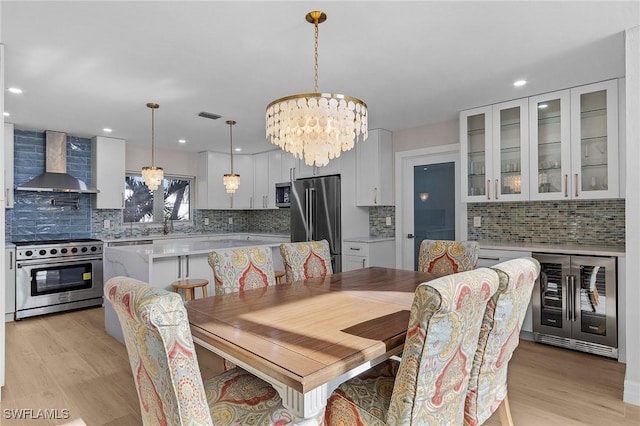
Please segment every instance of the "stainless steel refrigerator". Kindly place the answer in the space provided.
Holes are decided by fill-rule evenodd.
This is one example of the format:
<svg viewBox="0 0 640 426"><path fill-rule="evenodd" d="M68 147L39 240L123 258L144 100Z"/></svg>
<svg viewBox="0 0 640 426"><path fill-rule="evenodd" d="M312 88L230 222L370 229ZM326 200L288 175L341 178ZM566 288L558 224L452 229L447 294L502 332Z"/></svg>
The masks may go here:
<svg viewBox="0 0 640 426"><path fill-rule="evenodd" d="M340 187L340 175L295 180L292 185L290 198L291 202L290 223L292 242L328 240L330 248L333 272L341 272L341 215L340 202L341 198Z"/></svg>

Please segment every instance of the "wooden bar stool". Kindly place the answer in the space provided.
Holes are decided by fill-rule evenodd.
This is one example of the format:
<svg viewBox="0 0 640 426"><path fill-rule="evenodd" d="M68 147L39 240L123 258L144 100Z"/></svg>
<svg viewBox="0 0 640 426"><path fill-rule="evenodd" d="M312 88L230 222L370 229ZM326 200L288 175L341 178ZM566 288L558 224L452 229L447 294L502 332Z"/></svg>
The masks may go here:
<svg viewBox="0 0 640 426"><path fill-rule="evenodd" d="M284 279L285 275L285 271L277 270L274 271L276 282L278 284L282 284L286 281Z"/></svg>
<svg viewBox="0 0 640 426"><path fill-rule="evenodd" d="M192 278L190 279L184 279L176 281L171 284L175 292L179 292L180 289L184 290L184 295L185 301L187 301L195 299L195 288L200 287L202 290L203 298L207 298L207 286L209 283L209 281L205 279Z"/></svg>

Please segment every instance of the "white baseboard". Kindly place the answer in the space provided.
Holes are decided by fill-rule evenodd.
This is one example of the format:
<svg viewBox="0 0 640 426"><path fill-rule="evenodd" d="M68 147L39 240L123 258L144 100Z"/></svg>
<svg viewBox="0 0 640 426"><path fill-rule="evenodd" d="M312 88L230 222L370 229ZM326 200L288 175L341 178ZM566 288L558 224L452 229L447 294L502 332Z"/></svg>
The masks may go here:
<svg viewBox="0 0 640 426"><path fill-rule="evenodd" d="M5 322L13 322L14 320L14 314L13 312L11 313L5 313Z"/></svg>
<svg viewBox="0 0 640 426"><path fill-rule="evenodd" d="M623 402L627 403L640 406L640 382L628 380L624 380L624 389Z"/></svg>

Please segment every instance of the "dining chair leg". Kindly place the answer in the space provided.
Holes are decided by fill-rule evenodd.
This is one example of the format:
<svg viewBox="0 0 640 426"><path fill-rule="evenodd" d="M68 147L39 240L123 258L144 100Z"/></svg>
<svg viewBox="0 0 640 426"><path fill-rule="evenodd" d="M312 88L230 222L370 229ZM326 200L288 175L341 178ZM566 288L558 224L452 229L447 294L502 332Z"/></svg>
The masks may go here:
<svg viewBox="0 0 640 426"><path fill-rule="evenodd" d="M186 289L185 290L185 300L189 301L194 299L194 289L192 288L188 288Z"/></svg>
<svg viewBox="0 0 640 426"><path fill-rule="evenodd" d="M508 399L508 394L502 402L499 407L499 415L501 422L501 426L514 426L512 418L509 404Z"/></svg>
<svg viewBox="0 0 640 426"><path fill-rule="evenodd" d="M206 285L202 287L201 286L203 297L203 298L207 298L208 296L207 290L207 286Z"/></svg>

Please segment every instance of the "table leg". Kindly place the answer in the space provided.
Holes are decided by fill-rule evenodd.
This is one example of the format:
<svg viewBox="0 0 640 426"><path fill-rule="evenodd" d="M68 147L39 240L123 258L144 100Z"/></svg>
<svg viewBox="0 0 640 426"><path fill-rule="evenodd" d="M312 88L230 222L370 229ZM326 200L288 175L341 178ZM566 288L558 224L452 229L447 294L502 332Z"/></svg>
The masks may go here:
<svg viewBox="0 0 640 426"><path fill-rule="evenodd" d="M289 410L296 418L295 424L299 426L314 426L320 424L321 417L324 415L324 410L326 406L328 396L327 389L327 385L323 385L308 392L303 394L287 386L281 385L273 385L282 398L283 406Z"/></svg>

